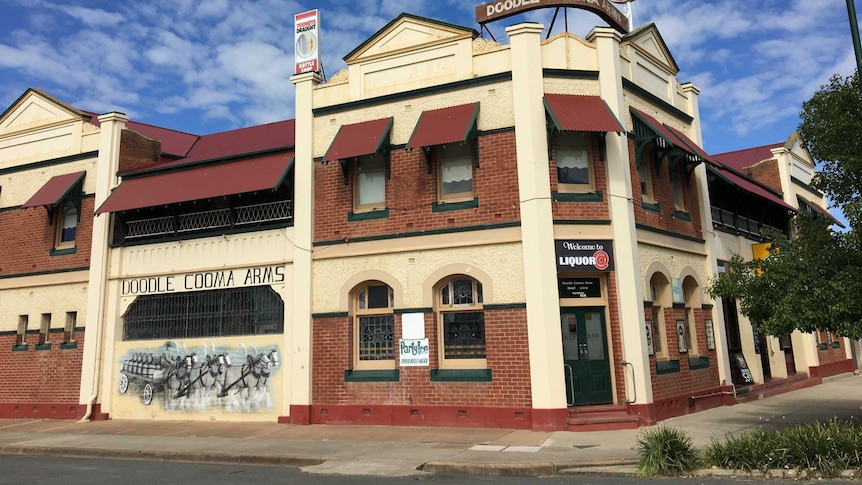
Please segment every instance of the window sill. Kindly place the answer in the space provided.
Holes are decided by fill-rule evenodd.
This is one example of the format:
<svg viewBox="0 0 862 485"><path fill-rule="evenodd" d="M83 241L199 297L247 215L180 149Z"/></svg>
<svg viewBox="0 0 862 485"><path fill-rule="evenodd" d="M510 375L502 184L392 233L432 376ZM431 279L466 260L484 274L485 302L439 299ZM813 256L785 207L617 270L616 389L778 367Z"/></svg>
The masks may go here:
<svg viewBox="0 0 862 485"><path fill-rule="evenodd" d="M660 361L656 360L656 373L657 375L674 373L678 373L680 370L680 365L679 360L666 360Z"/></svg>
<svg viewBox="0 0 862 485"><path fill-rule="evenodd" d="M385 219L389 218L389 207L381 210L374 210L362 212L357 212L349 211L347 218L348 222L355 222L368 220L381 219Z"/></svg>
<svg viewBox="0 0 862 485"><path fill-rule="evenodd" d="M692 370L709 368L709 358L706 356L689 356L689 368Z"/></svg>
<svg viewBox="0 0 862 485"><path fill-rule="evenodd" d="M396 382L400 381L400 369L387 369L385 370L344 370L344 382Z"/></svg>
<svg viewBox="0 0 862 485"><path fill-rule="evenodd" d="M604 202L603 191L598 191L582 193L553 191L552 194L552 198L554 201L565 202Z"/></svg>
<svg viewBox="0 0 862 485"><path fill-rule="evenodd" d="M641 207L645 210L652 212L659 213L660 215L661 211L661 208L660 203L651 203L643 201L641 201Z"/></svg>
<svg viewBox="0 0 862 485"><path fill-rule="evenodd" d="M455 202L436 202L432 203L432 212L443 212L478 208L479 204L479 197L475 197L471 200Z"/></svg>
<svg viewBox="0 0 862 485"><path fill-rule="evenodd" d="M41 343L43 344L38 344L35 346L35 350L39 351L42 350L50 350L52 345L50 344L52 343Z"/></svg>
<svg viewBox="0 0 862 485"><path fill-rule="evenodd" d="M17 344L13 345L11 350L14 352L18 352L27 351L28 349L28 344Z"/></svg>
<svg viewBox="0 0 862 485"><path fill-rule="evenodd" d="M77 346L77 341L72 341L68 342L61 342L60 345L60 349L77 349L78 345Z"/></svg>
<svg viewBox="0 0 862 485"><path fill-rule="evenodd" d="M59 249L55 248L51 249L50 254L50 256L58 256L75 254L76 252L76 247L73 247L69 248Z"/></svg>
<svg viewBox="0 0 862 485"><path fill-rule="evenodd" d="M691 222L691 214L688 212L676 210L674 210L673 217L676 219L688 222Z"/></svg>
<svg viewBox="0 0 862 485"><path fill-rule="evenodd" d="M492 382L492 369L430 369L430 382Z"/></svg>

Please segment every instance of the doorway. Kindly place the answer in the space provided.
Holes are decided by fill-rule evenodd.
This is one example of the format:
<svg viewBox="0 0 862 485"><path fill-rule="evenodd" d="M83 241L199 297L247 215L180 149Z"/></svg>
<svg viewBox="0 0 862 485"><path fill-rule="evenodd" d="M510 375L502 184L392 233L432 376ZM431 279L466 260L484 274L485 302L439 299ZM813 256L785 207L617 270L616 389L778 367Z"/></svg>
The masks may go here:
<svg viewBox="0 0 862 485"><path fill-rule="evenodd" d="M608 404L613 402L613 392L611 383L610 366L604 308L600 307L570 307L561 309L561 321L567 400L568 405Z"/></svg>

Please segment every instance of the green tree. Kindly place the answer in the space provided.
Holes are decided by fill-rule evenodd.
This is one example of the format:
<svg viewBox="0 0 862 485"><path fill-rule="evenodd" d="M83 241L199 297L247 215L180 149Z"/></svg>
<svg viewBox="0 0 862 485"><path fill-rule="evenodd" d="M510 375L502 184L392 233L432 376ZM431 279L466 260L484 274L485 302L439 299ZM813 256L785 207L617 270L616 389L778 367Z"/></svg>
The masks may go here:
<svg viewBox="0 0 862 485"><path fill-rule="evenodd" d="M835 206L841 209L853 228L857 228L862 220L862 160L862 91L858 74L844 78L837 75L831 78L829 84L822 86L809 101L804 102L800 116L802 120L798 128L798 133L813 159L821 164L819 171L812 182L813 186L826 194Z"/></svg>
<svg viewBox="0 0 862 485"><path fill-rule="evenodd" d="M834 76L803 105L798 133L813 159L819 163L819 170L812 182L813 186L824 193L834 206L841 209L850 224L849 231L835 232L826 218L800 213L795 219L797 237L789 240L782 234L767 235L771 245L769 258L745 261L737 255L732 258L730 270L712 281L707 290L712 297L736 298L741 311L762 331L771 335L781 335L797 329L807 332L818 330L830 330L847 337L862 338L862 250L858 228L862 218L862 93L858 74L848 77Z"/></svg>

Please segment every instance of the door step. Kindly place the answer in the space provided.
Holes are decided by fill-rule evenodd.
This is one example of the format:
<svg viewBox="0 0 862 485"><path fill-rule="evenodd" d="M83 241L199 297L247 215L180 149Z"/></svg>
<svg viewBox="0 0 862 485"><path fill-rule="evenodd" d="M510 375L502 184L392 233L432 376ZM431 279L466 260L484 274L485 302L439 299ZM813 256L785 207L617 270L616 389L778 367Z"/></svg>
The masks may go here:
<svg viewBox="0 0 862 485"><path fill-rule="evenodd" d="M629 410L628 406L613 405L590 405L586 406L570 406L568 409L569 416L567 420L567 430L576 432L622 430L627 429L635 429L639 427L639 421L638 416L629 414Z"/></svg>
<svg viewBox="0 0 862 485"><path fill-rule="evenodd" d="M776 395L809 387L819 384L822 380L815 378L810 378L804 374L796 374L784 379L773 379L763 384L741 387L737 387L736 399L736 403L741 403L753 401ZM739 391L745 389L744 393Z"/></svg>

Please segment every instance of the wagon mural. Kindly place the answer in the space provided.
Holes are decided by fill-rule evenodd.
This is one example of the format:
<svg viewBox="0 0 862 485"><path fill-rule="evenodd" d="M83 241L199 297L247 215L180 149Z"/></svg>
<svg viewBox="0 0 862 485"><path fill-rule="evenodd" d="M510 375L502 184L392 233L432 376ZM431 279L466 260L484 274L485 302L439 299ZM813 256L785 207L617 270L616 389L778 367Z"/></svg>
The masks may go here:
<svg viewBox="0 0 862 485"><path fill-rule="evenodd" d="M280 363L277 346L268 346L260 351L254 344L247 345L239 344L239 348L216 347L214 343L200 345L197 349L189 349L184 345L169 341L157 350L136 350L125 354L121 359L118 386L120 395L138 395L142 403L147 406L158 400L162 402L165 410L194 411L218 408L228 411L247 412L271 410L273 406L270 383L271 376L278 370Z"/></svg>

